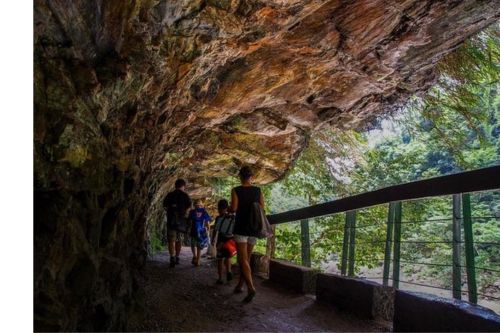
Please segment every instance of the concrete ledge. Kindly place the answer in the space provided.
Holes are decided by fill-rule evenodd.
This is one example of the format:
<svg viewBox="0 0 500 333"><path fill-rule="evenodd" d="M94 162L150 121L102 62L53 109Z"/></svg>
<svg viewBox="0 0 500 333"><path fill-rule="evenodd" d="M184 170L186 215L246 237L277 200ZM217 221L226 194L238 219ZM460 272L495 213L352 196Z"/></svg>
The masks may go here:
<svg viewBox="0 0 500 333"><path fill-rule="evenodd" d="M384 286L377 283L374 289L374 294L372 310L373 317L384 320L388 322L392 322L394 313L394 305L395 289L392 287Z"/></svg>
<svg viewBox="0 0 500 333"><path fill-rule="evenodd" d="M427 332L431 331L446 332L500 332L500 316L490 310L480 306L476 306L464 301L443 298L427 294L414 292L408 292L397 290L395 297L393 330L396 332Z"/></svg>
<svg viewBox="0 0 500 333"><path fill-rule="evenodd" d="M271 259L269 263L269 279L274 282L292 289L300 293L314 293L316 288L316 277L318 273L316 270L275 259Z"/></svg>
<svg viewBox="0 0 500 333"><path fill-rule="evenodd" d="M342 310L348 311L361 317L370 318L380 317L387 320L392 314L392 297L393 289L390 287L385 287L377 283L361 279L343 277L338 275L330 274L318 274L316 286L316 297L317 301L330 304ZM380 304L383 299L386 304Z"/></svg>

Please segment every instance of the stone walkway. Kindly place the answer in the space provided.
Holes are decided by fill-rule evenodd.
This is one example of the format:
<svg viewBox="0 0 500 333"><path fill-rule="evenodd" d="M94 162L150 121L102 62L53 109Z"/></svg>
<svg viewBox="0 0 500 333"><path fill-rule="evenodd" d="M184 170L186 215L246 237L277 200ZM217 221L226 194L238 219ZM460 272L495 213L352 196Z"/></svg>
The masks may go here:
<svg viewBox="0 0 500 333"><path fill-rule="evenodd" d="M168 267L168 256L164 253L160 253L147 263L144 273L144 277L140 283L145 292L146 311L130 319L129 331L231 331L235 332L248 331L268 332L341 331L386 331L385 327L374 322L353 317L325 305L316 304L313 296L301 295L285 289L259 277L255 278L258 295L251 303L244 305L241 301L246 294L232 294L236 281L223 285L216 285L216 271L215 262L203 258L201 266L195 267L190 264L190 250L184 247L181 264L172 269Z"/></svg>

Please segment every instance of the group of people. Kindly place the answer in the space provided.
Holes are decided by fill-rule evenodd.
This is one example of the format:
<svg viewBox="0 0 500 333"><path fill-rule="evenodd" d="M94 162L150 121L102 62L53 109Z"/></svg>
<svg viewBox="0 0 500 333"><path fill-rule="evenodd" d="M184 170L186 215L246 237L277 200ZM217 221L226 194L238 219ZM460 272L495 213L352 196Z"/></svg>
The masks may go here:
<svg viewBox="0 0 500 333"><path fill-rule="evenodd" d="M241 185L232 189L230 202L224 199L218 201L218 215L213 226L211 234L209 234L211 218L200 200L196 200L191 210L192 202L185 190L186 182L182 179L178 179L175 183L175 190L167 194L163 203L167 218L166 232L170 257L170 267L174 267L180 263L179 257L184 239L188 236L193 256L191 263L195 266L200 266L201 250L210 245L210 239L215 246L218 270L217 284L223 284L224 269L226 273L226 281L231 281L233 277L231 269L231 259L236 252L240 269L240 278L234 289L234 293L242 293L245 283L247 287L247 294L243 301L250 302L256 294L250 264L251 255L257 239L257 235L251 226L252 207L257 203L264 209L264 198L260 188L252 185L253 177L253 171L247 166L240 168L239 175Z"/></svg>

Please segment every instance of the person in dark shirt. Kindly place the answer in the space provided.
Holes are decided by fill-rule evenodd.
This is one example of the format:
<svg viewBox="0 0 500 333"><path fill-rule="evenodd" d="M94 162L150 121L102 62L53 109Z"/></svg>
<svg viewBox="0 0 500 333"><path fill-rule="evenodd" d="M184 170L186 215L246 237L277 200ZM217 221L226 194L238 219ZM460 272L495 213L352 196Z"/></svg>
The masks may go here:
<svg viewBox="0 0 500 333"><path fill-rule="evenodd" d="M183 179L177 179L175 183L175 190L167 194L163 202L163 206L166 212L167 220L167 232L168 248L170 256L170 267L175 267L175 265L180 263L179 257L182 245L182 242L187 232L187 213L191 206L191 200L189 196L185 191L186 183Z"/></svg>
<svg viewBox="0 0 500 333"><path fill-rule="evenodd" d="M234 290L235 293L241 293L245 282L247 286L247 295L243 301L250 302L257 293L253 284L250 262L251 255L256 242L256 238L257 234L252 230L250 222L252 208L255 203L259 203L264 210L264 198L260 188L252 185L253 175L253 171L247 166L240 168L239 175L241 185L232 189L231 196L231 211L235 212L235 223L233 231L235 241L237 245L237 251L238 261L241 271L240 278L238 283Z"/></svg>

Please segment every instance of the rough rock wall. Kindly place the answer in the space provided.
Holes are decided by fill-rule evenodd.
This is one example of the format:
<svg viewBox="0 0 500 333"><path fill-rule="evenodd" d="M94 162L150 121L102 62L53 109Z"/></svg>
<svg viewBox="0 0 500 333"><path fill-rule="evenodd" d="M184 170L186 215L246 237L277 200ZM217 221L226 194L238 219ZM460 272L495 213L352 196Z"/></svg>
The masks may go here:
<svg viewBox="0 0 500 333"><path fill-rule="evenodd" d="M138 294L133 278L145 259L146 217L153 221L160 218L158 202L177 176L189 178L193 192L201 196L208 191L207 180L212 177L232 175L242 163L256 165L259 182L269 182L283 175L306 144L308 134L315 128L327 123L340 128L355 126L375 113L386 112L415 93L425 91L434 80L433 67L441 57L455 48L467 37L499 19L500 7L495 0L391 0L336 1L292 0L129 0L35 0L34 28L35 204L35 329L40 330L121 330L126 328L127 314Z"/></svg>

